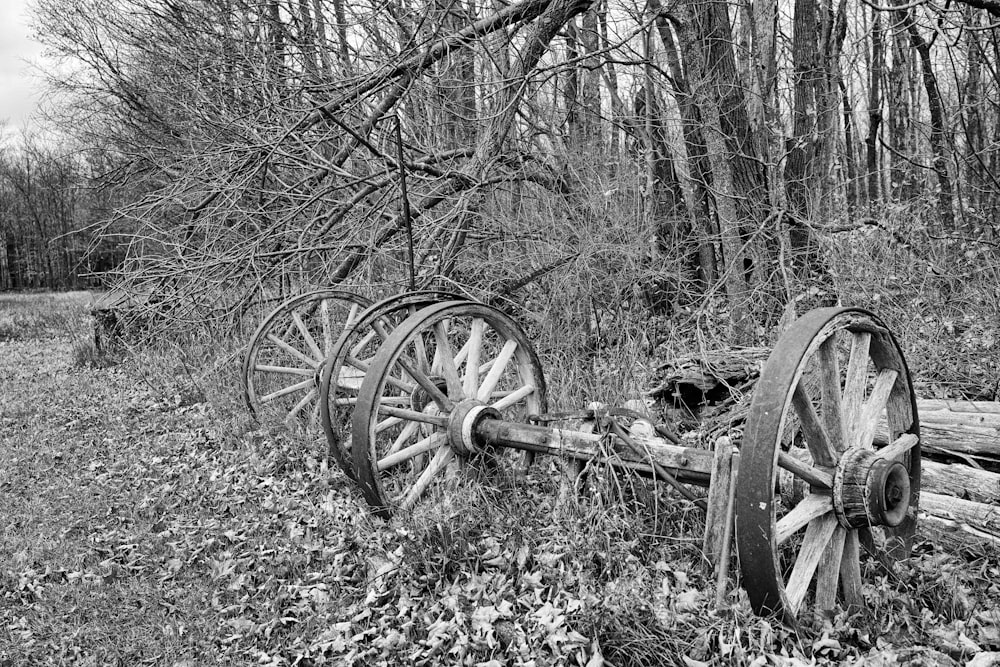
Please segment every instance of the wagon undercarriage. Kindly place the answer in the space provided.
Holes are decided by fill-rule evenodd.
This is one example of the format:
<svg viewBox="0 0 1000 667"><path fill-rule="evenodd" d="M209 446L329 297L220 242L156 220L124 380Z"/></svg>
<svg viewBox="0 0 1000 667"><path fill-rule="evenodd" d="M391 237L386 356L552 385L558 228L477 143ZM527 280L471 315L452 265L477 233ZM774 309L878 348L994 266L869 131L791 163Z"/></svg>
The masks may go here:
<svg viewBox="0 0 1000 667"><path fill-rule="evenodd" d="M413 292L372 305L357 297L329 290L301 296L274 312L253 336L245 367L248 405L259 414L270 409L296 428L324 427L330 456L358 486L373 512L382 517L411 509L426 496L448 486L455 470L472 461L506 469L525 469L539 455L559 457L571 477L593 462L665 481L708 511L706 548L717 562L727 561L732 526L744 585L756 613L777 613L793 623L804 611L862 604L863 561L870 556L887 563L907 556L914 538L921 492L921 450L917 403L902 351L889 330L872 313L851 307L814 310L795 322L778 341L757 382L739 451L723 437L713 451L685 446L668 430L631 411L597 406L577 416L583 427L567 428L549 417L544 373L529 339L515 319L493 307L440 292ZM708 496L693 493L687 485L708 488Z"/></svg>

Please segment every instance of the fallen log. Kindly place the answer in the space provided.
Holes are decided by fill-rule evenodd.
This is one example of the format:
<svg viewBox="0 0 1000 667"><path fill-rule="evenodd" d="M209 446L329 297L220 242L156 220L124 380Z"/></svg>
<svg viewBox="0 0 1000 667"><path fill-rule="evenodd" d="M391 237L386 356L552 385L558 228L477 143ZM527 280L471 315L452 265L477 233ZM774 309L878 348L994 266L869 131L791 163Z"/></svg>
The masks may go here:
<svg viewBox="0 0 1000 667"><path fill-rule="evenodd" d="M953 521L973 527L996 536L1000 536L1000 506L966 500L952 496L931 492L922 491L919 500L920 510L934 516Z"/></svg>
<svg viewBox="0 0 1000 667"><path fill-rule="evenodd" d="M948 464L922 459L922 487L931 492L964 499L980 503L991 503L1000 505L1000 474L961 464Z"/></svg>
<svg viewBox="0 0 1000 667"><path fill-rule="evenodd" d="M955 548L982 548L988 545L994 547L1000 546L1000 506L972 501L932 492L923 491L920 496L918 529L921 535L937 544Z"/></svg>
<svg viewBox="0 0 1000 667"><path fill-rule="evenodd" d="M1000 471L1000 403L990 402L918 400L918 412L920 424L922 450L925 456L935 456L964 461L974 467L982 467ZM876 442L887 442L888 435L884 422L876 430Z"/></svg>

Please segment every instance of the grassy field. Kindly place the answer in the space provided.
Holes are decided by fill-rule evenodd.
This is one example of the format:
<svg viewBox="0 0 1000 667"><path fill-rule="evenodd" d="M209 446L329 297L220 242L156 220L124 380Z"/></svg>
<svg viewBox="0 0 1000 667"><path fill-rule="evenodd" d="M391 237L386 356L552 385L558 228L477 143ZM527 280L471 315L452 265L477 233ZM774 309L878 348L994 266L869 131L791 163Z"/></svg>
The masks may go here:
<svg viewBox="0 0 1000 667"><path fill-rule="evenodd" d="M481 665L625 665L991 664L989 651L1000 651L1000 555L949 552L944 545L921 543L914 558L865 581L866 611L806 623L798 632L752 615L741 591L730 592L731 610L715 611L713 575L700 554L702 519L694 507L640 481L607 481L593 497L559 504L558 478L551 463L538 465L527 479L494 478L467 483L447 498L387 523L371 517L347 479L324 469L320 445L250 421L241 407L234 362L241 342L168 344L104 357L92 348L86 293L0 296L0 666L43 665Z"/></svg>

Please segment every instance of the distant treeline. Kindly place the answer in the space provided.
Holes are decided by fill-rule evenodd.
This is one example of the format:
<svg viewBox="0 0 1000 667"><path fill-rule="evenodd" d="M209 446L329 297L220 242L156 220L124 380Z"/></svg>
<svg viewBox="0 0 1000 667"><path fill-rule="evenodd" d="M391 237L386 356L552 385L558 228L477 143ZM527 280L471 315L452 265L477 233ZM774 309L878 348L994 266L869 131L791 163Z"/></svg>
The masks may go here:
<svg viewBox="0 0 1000 667"><path fill-rule="evenodd" d="M0 148L0 291L40 288L57 289L101 286L103 273L112 270L126 253L110 238L98 239L87 230L93 222L106 215L109 209L108 196L99 189L90 186L95 165L72 154L65 154L28 140L16 146Z"/></svg>

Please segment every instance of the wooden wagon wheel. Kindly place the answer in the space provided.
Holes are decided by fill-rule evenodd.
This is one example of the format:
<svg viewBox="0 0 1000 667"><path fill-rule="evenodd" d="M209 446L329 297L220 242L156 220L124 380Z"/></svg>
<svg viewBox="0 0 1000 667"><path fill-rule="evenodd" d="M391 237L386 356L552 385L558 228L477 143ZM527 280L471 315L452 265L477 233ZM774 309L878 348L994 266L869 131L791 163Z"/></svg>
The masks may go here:
<svg viewBox="0 0 1000 667"><path fill-rule="evenodd" d="M482 303L446 302L419 310L396 328L377 352L360 390L352 421L352 454L364 496L379 516L387 517L394 508L409 509L423 495L446 479L450 461L466 459L481 452L487 445L472 438L477 418L502 416L506 421L524 421L528 415L545 412L546 394L542 370L532 346L520 327L507 315Z"/></svg>
<svg viewBox="0 0 1000 667"><path fill-rule="evenodd" d="M344 328L350 325L370 302L367 298L343 290L321 289L294 297L280 305L263 320L251 338L243 366L244 398L250 412L259 420L266 411L275 413L291 428L313 428L319 420L319 377L324 361ZM362 373L352 371L341 381L360 387Z"/></svg>
<svg viewBox="0 0 1000 667"><path fill-rule="evenodd" d="M743 585L757 614L779 613L791 624L810 606L818 611L834 609L839 594L847 606L861 606L863 551L887 561L908 556L914 532L920 487L920 455L918 415L911 381L900 347L885 325L869 312L852 308L825 308L810 312L795 322L776 345L755 388L745 432L737 483L737 542ZM873 444L880 421L888 424L888 446Z"/></svg>
<svg viewBox="0 0 1000 667"><path fill-rule="evenodd" d="M343 383L331 383L329 379L355 372L366 373L379 347L401 321L418 310L434 303L465 299L461 295L439 290L427 290L400 294L387 298L368 307L342 332L325 362L322 370L319 401L321 421L328 446L328 460L335 461L349 478L356 480L357 476L351 458L350 421L353 409L357 402L357 386L350 386Z"/></svg>

